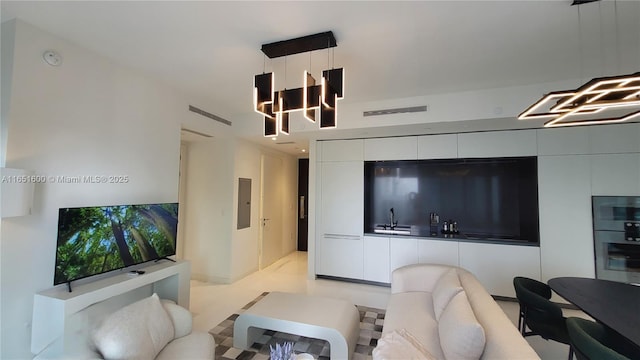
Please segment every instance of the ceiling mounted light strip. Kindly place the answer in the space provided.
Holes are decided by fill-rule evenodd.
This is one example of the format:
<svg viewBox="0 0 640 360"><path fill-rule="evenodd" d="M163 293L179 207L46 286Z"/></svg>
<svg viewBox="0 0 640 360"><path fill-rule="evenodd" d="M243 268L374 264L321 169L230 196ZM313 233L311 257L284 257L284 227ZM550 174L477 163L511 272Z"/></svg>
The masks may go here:
<svg viewBox="0 0 640 360"><path fill-rule="evenodd" d="M518 116L518 120L537 119L549 119L543 126L553 127L615 123L627 121L640 116L640 72L621 76L595 78L575 90L568 90L549 93L531 106Z"/></svg>
<svg viewBox="0 0 640 360"><path fill-rule="evenodd" d="M253 100L254 110L264 116L264 137L274 137L281 133L289 135L289 113L297 111L302 111L305 118L314 123L316 122L316 111L319 112L319 125L321 129L337 127L337 101L344 98L344 68L333 69L322 71L322 77L319 85L309 71L304 71L302 88L275 90L275 77L273 73L265 73L254 76ZM330 31L298 38L262 45L262 51L270 58L290 55L338 46L333 33Z"/></svg>

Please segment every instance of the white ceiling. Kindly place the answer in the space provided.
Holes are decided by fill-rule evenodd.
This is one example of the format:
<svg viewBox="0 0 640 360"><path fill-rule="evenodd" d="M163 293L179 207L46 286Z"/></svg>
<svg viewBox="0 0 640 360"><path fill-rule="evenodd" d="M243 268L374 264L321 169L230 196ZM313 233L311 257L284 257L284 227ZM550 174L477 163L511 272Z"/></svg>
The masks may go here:
<svg viewBox="0 0 640 360"><path fill-rule="evenodd" d="M287 87L299 87L302 70L310 64L312 72L318 73L329 66L344 67L346 74L346 92L344 104L549 82L565 79L574 79L592 73L599 76L640 71L640 1L607 0L578 6L570 6L571 0L541 1L300 1L296 2L202 1L2 1L1 3L3 21L16 17L52 33L158 78L181 92L196 106L233 122L238 135L269 145L279 142L294 142L278 149L296 153L306 146L306 138L321 136L314 132L306 132L273 142L261 139L261 117L252 110L251 85L254 74L272 70L284 75L284 58L266 60L259 48L262 44L332 30L339 45L332 51L323 50L287 57ZM500 128L513 122L511 118L476 123L477 129ZM459 129L474 130L466 124L449 125L445 128L429 127L433 133ZM389 134L390 128L374 130L370 135ZM415 128L401 127L394 133L411 133ZM332 137L349 136L349 132L332 132ZM285 79L277 78L278 87L284 87Z"/></svg>

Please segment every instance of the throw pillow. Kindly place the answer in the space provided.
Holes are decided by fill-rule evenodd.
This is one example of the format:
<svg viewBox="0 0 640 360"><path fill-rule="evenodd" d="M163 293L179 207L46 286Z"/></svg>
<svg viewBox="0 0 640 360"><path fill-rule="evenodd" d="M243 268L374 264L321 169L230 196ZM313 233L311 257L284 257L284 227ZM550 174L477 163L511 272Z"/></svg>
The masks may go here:
<svg viewBox="0 0 640 360"><path fill-rule="evenodd" d="M93 333L93 340L98 350L105 359L154 359L168 342L174 339L174 329L172 321L163 307L156 293L149 297L128 305L109 315Z"/></svg>
<svg viewBox="0 0 640 360"><path fill-rule="evenodd" d="M438 326L438 330L442 349L446 359L465 360L476 360L480 358L484 350L486 340L484 330L477 320L469 303L465 292L463 291L454 296L442 313Z"/></svg>
<svg viewBox="0 0 640 360"><path fill-rule="evenodd" d="M435 316L437 321L439 321L441 314L452 298L457 294L463 290L460 282L458 276L456 269L452 268L443 274L437 282L432 292L433 306Z"/></svg>
<svg viewBox="0 0 640 360"><path fill-rule="evenodd" d="M400 329L384 334L381 339L379 339L377 344L372 353L373 360L390 360L394 359L419 360L437 360L424 346L418 339L405 329Z"/></svg>
<svg viewBox="0 0 640 360"><path fill-rule="evenodd" d="M192 316L190 312L186 309L172 302L162 300L162 304L169 316L172 321L175 333L174 338L178 338L183 337L190 334L192 329Z"/></svg>

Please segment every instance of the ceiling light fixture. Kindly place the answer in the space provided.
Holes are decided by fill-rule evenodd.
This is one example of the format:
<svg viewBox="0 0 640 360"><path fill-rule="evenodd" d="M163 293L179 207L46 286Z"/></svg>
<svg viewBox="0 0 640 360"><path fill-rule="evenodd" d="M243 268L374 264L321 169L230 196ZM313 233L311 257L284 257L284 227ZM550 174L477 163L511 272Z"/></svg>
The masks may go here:
<svg viewBox="0 0 640 360"><path fill-rule="evenodd" d="M548 127L554 127L598 124L624 122L640 116L640 72L635 74L593 79L575 90L551 92L520 114L518 119L522 120L531 119L549 119L543 126Z"/></svg>
<svg viewBox="0 0 640 360"><path fill-rule="evenodd" d="M275 90L275 77L272 72L255 75L254 79L253 98L254 110L264 116L264 123L263 132L265 137L274 137L281 133L289 135L289 112L302 111L305 118L314 123L316 122L316 110L319 111L320 129L337 128L337 100L344 98L344 68L333 69L322 71L321 82L317 84L315 78L306 70L303 74L303 87L293 89ZM332 31L262 45L262 52L270 58L285 56L322 49L327 49L338 46Z"/></svg>
<svg viewBox="0 0 640 360"><path fill-rule="evenodd" d="M518 120L539 119L549 119L544 123L544 127L557 127L614 123L624 122L640 116L640 72L634 74L595 78L574 90L557 91L549 93L528 108L518 116ZM572 5L578 5L599 0L575 0Z"/></svg>

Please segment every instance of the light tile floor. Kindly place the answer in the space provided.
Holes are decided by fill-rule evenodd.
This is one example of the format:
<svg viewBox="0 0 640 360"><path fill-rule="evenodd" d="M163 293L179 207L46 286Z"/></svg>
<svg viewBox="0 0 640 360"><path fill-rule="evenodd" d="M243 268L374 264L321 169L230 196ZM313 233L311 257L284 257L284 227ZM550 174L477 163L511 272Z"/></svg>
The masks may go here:
<svg viewBox="0 0 640 360"><path fill-rule="evenodd" d="M384 287L327 280L307 280L307 252L293 252L265 269L256 272L232 284L214 284L192 280L190 309L194 316L194 329L207 331L214 327L243 306L265 291L281 291L329 296L348 300L355 304L384 309L387 303L390 292L390 288ZM537 336L531 336L526 339L543 360L567 359L569 346L551 341L547 341ZM515 325L517 324L518 314L518 303L509 301L498 301L499 304ZM564 309L565 316L576 316L588 318L585 314L579 311Z"/></svg>

